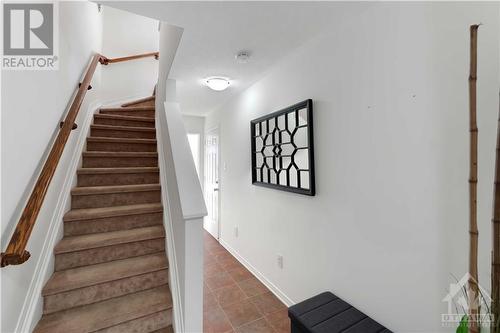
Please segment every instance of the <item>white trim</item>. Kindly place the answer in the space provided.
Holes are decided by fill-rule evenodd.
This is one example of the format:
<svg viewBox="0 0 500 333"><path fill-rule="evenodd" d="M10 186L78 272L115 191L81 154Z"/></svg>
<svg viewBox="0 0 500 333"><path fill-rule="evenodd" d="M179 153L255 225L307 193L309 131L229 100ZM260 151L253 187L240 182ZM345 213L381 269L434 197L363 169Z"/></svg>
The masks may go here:
<svg viewBox="0 0 500 333"><path fill-rule="evenodd" d="M215 130L219 131L220 127L220 122L217 122L216 124L210 127L205 129L205 134L209 133L210 132Z"/></svg>
<svg viewBox="0 0 500 333"><path fill-rule="evenodd" d="M161 194L163 206L163 215L164 225L166 229L166 240L167 256L169 264L169 285L172 297L173 307L172 306L173 320L173 325L176 333L182 333L185 331L184 326L184 316L178 277L178 271L177 258L175 248L175 243L173 235L173 227L170 215L170 202L168 198L166 190L162 190ZM160 183L162 187L167 185L167 177L162 167L166 165L163 146L164 144L163 140L159 139L157 142L158 148L158 154L160 173ZM162 133L157 111L156 120L157 139L158 138L162 138Z"/></svg>
<svg viewBox="0 0 500 333"><path fill-rule="evenodd" d="M71 197L70 193L73 186L73 181L76 177L76 174L89 131L93 116L100 107L114 103L124 103L128 101L136 99L136 94L132 97L102 101L98 100L91 103L86 110L87 113L80 127L79 135L66 174L50 223L40 255L17 321L15 332L32 332L38 320L38 309L42 309L43 298L41 294L44 285L53 272L51 268L54 259L52 252L58 240L58 237L61 233L63 226L62 220L65 212L65 208Z"/></svg>
<svg viewBox="0 0 500 333"><path fill-rule="evenodd" d="M193 112L181 112L181 115L186 116L193 116L198 117L205 118L208 116L205 114L200 114Z"/></svg>
<svg viewBox="0 0 500 333"><path fill-rule="evenodd" d="M227 250L244 266L261 282L282 302L288 307L292 306L296 303L275 285L269 280L256 268L227 243L221 238L219 241L222 246Z"/></svg>
<svg viewBox="0 0 500 333"><path fill-rule="evenodd" d="M188 221L200 219L202 219L207 215L203 213L196 213L198 214L183 215L183 219L187 222Z"/></svg>

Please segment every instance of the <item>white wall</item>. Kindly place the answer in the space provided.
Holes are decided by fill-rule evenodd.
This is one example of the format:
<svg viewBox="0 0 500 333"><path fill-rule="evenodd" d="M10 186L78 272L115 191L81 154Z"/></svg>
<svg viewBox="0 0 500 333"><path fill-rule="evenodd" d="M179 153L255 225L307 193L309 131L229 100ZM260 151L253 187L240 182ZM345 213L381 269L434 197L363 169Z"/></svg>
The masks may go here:
<svg viewBox="0 0 500 333"><path fill-rule="evenodd" d="M58 71L2 71L1 156L2 205L1 213L2 251L4 250L22 210L50 146L49 144L56 135L63 116L93 53L101 51L102 17L97 10L97 5L89 2L59 2L60 65ZM31 257L24 265L7 267L1 269L1 332L14 332L24 301L33 284L32 280L40 266L41 259L40 255L46 241L50 238L48 234L55 208L60 200L59 194L65 180L66 174L81 128L73 132L69 139L29 242L27 250L31 252ZM92 100L96 99L100 84L99 66L91 86L95 87L87 94L86 101L80 110L87 110ZM82 125L83 113L77 120L78 125Z"/></svg>
<svg viewBox="0 0 500 333"><path fill-rule="evenodd" d="M480 284L489 289L490 227L499 79L499 5L494 3L379 3L358 17L349 17L345 22L333 22L331 29L286 59L250 88L207 117L206 128L220 122L222 171L221 184L221 242L237 253L287 302L297 302L325 290L330 290L396 332L443 332L440 315L446 311L446 304L441 302L452 279L450 273L460 277L466 272L468 259L468 109L467 86L469 54L469 24L480 23L478 89L479 155ZM251 185L249 126L250 120L308 98L314 99L314 113L317 196L309 197ZM284 270L277 268L277 253L284 255ZM239 226L239 237L235 238L234 229Z"/></svg>
<svg viewBox="0 0 500 333"><path fill-rule="evenodd" d="M204 185L204 167L205 145L205 117L187 115L183 115L182 118L187 134L199 134L200 142L199 141L200 147L200 154L198 164L199 162L199 174L200 182L203 189Z"/></svg>
<svg viewBox="0 0 500 333"><path fill-rule="evenodd" d="M156 20L109 7L103 5L103 54L107 57L111 58L127 56L158 51L159 41L158 21ZM158 77L158 61L151 57L127 62L114 64L110 66L105 66L102 70L102 80L104 92L107 96L121 97L126 96L135 96L139 95L150 96L157 81Z"/></svg>

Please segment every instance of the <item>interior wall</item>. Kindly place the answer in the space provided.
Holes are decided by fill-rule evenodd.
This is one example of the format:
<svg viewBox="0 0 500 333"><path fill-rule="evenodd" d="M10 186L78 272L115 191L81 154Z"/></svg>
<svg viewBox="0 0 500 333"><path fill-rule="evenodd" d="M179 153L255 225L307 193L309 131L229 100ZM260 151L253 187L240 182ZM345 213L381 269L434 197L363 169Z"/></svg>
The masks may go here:
<svg viewBox="0 0 500 333"><path fill-rule="evenodd" d="M2 71L1 132L1 227L2 252L5 249L44 161L66 112L70 101L93 54L101 51L102 37L102 15L98 12L96 4L88 2L59 2L59 71ZM37 270L42 259L40 254L48 237L47 233L59 198L60 190L64 184L67 169L80 132L80 128L72 132L48 192L30 239L27 250L31 252L31 257L24 265L4 267L1 271L1 332L14 332L21 310L35 278L39 278ZM80 110L84 110L96 99L100 84L100 71L98 67L92 82L93 89L87 93L86 101ZM81 126L81 116L76 121Z"/></svg>
<svg viewBox="0 0 500 333"><path fill-rule="evenodd" d="M159 40L158 21L153 19L116 9L106 6L102 6L103 18L103 54L110 58L127 56L159 51ZM143 97L151 95L158 78L158 61L151 57L127 62L114 64L113 66L104 66L102 72L103 91L106 95L111 97L122 98L126 96L134 97L143 95Z"/></svg>
<svg viewBox="0 0 500 333"><path fill-rule="evenodd" d="M442 301L455 274L459 278L467 271L468 253L468 160L469 149L468 106L469 25L482 22L479 33L478 107L479 151L478 217L480 234L479 263L481 285L489 290L490 240L494 159L499 99L499 4L493 3L378 3L358 17L333 23L330 29L273 68L265 77L206 117L206 129L219 123L221 135L221 241L255 270L282 299L290 303L297 302L323 291L330 290L396 332L448 332L456 329L442 327L440 315L448 310ZM315 152L317 196L309 197L251 185L250 120L308 98L314 101ZM278 253L284 257L284 268L280 269L277 263ZM239 228L239 237L235 236L234 227Z"/></svg>
<svg viewBox="0 0 500 333"><path fill-rule="evenodd" d="M205 117L187 115L183 115L182 118L187 134L199 134L200 140L199 145L200 143L200 154L198 164L199 162L199 170L200 182L203 189L204 187L204 170L205 142Z"/></svg>

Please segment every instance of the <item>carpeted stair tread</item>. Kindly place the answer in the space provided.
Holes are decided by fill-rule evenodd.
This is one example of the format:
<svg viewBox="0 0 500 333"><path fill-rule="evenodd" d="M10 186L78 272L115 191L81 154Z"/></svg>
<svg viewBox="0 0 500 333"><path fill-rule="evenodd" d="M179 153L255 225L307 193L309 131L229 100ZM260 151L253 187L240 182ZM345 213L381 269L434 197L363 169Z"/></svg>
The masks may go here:
<svg viewBox="0 0 500 333"><path fill-rule="evenodd" d="M102 119L100 121L90 126L90 137L101 137L124 138L135 138L156 139L156 130L153 126L149 127L145 127L144 125L148 125L148 123L141 124L140 122L135 123L132 121L127 124L127 121L117 121L116 119L111 121L105 119L104 125ZM106 125L106 120L108 123Z"/></svg>
<svg viewBox="0 0 500 333"><path fill-rule="evenodd" d="M77 184L78 187L110 186L121 185L155 184L160 183L159 174L159 168L154 166L146 167L148 166L128 167L113 167L111 163L108 167L91 167L81 168L77 170L78 179Z"/></svg>
<svg viewBox="0 0 500 333"><path fill-rule="evenodd" d="M36 333L75 333L92 332L117 325L121 323L136 319L161 311L171 309L172 305L171 294L168 285L164 285L156 288L111 299L43 316L34 331Z"/></svg>
<svg viewBox="0 0 500 333"><path fill-rule="evenodd" d="M165 331L162 332L161 329L167 327L172 326L173 320L172 313L172 309L165 310L167 311L162 311L139 318L126 322L121 323L117 325L101 330L95 331L95 333L148 333L160 331L161 333L165 333Z"/></svg>
<svg viewBox="0 0 500 333"><path fill-rule="evenodd" d="M173 326L168 326L168 327L152 332L150 333L174 333Z"/></svg>
<svg viewBox="0 0 500 333"><path fill-rule="evenodd" d="M87 138L87 142L96 142L117 143L139 143L152 144L156 145L157 142L156 139L133 138L126 138L104 137L96 137L92 136Z"/></svg>
<svg viewBox="0 0 500 333"><path fill-rule="evenodd" d="M151 132L156 133L156 128L142 127L126 126L110 125L92 124L91 127L93 129L109 130L118 131L126 131L147 132ZM144 118L149 120L151 119L149 118ZM117 117L115 116L110 116L113 117ZM125 118L129 118L131 117L127 117Z"/></svg>
<svg viewBox="0 0 500 333"><path fill-rule="evenodd" d="M142 173L159 172L159 167L114 167L112 168L81 168L77 170L78 175L79 174L117 174L138 173Z"/></svg>
<svg viewBox="0 0 500 333"><path fill-rule="evenodd" d="M76 187L71 190L71 195L84 195L103 194L116 193L135 192L139 192L157 190L161 188L161 184L137 184L135 185L124 185L102 186Z"/></svg>
<svg viewBox="0 0 500 333"><path fill-rule="evenodd" d="M100 111L125 111L123 110L132 111L154 111L156 107L152 106L131 106L129 107L124 108L122 107L112 107L100 108Z"/></svg>
<svg viewBox="0 0 500 333"><path fill-rule="evenodd" d="M128 157L132 158L143 157L157 157L158 153L156 152L117 152L97 151L84 151L82 156L95 157Z"/></svg>
<svg viewBox="0 0 500 333"><path fill-rule="evenodd" d="M142 241L163 238L165 235L163 225L154 226L100 233L81 235L77 236L65 237L57 244L54 250L55 255L59 254L85 250L115 245Z"/></svg>
<svg viewBox="0 0 500 333"><path fill-rule="evenodd" d="M131 107L141 103L153 101L155 100L155 96L153 95L154 96L150 96L142 98L125 103L124 103L120 106L125 107Z"/></svg>
<svg viewBox="0 0 500 333"><path fill-rule="evenodd" d="M150 203L148 204L139 204L133 205L117 206L94 208L75 209L71 210L65 214L63 219L65 222L74 221L89 220L93 219L110 217L130 215L136 215L140 214L158 212L162 212L163 208L161 203Z"/></svg>
<svg viewBox="0 0 500 333"><path fill-rule="evenodd" d="M130 116L149 117L150 119L154 119L155 112L155 108L152 106L136 106L138 107L118 108L101 108L99 112L101 114L114 114Z"/></svg>
<svg viewBox="0 0 500 333"><path fill-rule="evenodd" d="M148 152L126 152L120 151L116 152L104 151L87 151L82 154L83 156L82 167L87 168L126 167L158 167L158 153L154 151Z"/></svg>
<svg viewBox="0 0 500 333"><path fill-rule="evenodd" d="M86 150L89 151L118 152L156 152L157 148L156 139L152 138L147 138L131 137L127 138L115 137L111 137L97 133L98 134L94 134L87 138L87 143Z"/></svg>
<svg viewBox="0 0 500 333"><path fill-rule="evenodd" d="M139 115L128 115L106 114L94 114L94 118L93 125L113 126L124 127L155 129L155 119L150 117L142 117ZM103 131L102 129L98 128L91 128L91 134L94 130ZM109 131L109 129L104 129L104 131ZM133 133L139 133L138 131ZM148 133L146 132L140 132L143 133Z"/></svg>
<svg viewBox="0 0 500 333"><path fill-rule="evenodd" d="M164 252L154 254L136 257L92 265L55 272L43 288L42 295L45 296L85 287L147 273L156 271L168 268L168 263Z"/></svg>
<svg viewBox="0 0 500 333"><path fill-rule="evenodd" d="M155 123L155 119L150 117L136 116L125 115L113 114L96 114L95 113L94 118L108 119L127 120L140 121L138 122Z"/></svg>

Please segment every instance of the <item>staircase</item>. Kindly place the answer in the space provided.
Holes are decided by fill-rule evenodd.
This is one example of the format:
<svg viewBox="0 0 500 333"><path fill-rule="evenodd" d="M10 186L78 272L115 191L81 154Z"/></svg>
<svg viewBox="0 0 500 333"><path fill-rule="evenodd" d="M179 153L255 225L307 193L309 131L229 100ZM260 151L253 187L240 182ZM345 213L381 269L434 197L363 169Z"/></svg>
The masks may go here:
<svg viewBox="0 0 500 333"><path fill-rule="evenodd" d="M55 271L44 287L42 293L44 301L43 315L35 329L35 333L118 332L172 332L172 303L168 280L168 263L165 251L165 234L163 223L154 113L154 97L150 97L115 108L102 108L94 117L83 158L82 167L77 172L77 187L72 190L71 210L64 215L64 238L55 246Z"/></svg>

